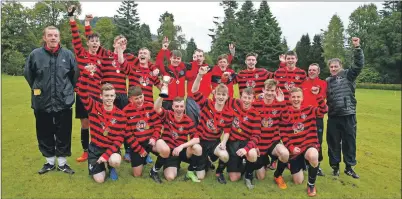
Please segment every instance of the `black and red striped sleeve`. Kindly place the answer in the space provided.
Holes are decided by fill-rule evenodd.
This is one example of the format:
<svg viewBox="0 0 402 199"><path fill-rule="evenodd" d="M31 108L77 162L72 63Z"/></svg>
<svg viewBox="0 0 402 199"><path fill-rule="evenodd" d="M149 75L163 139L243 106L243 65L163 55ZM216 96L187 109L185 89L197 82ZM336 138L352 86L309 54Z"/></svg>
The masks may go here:
<svg viewBox="0 0 402 199"><path fill-rule="evenodd" d="M93 78L86 69L82 71L83 73L81 77L80 75L79 82L77 85L78 87L78 92L77 94L79 95L82 102L86 110L89 111L95 106L96 101L92 99L89 95L88 89L88 85L90 81L89 78Z"/></svg>
<svg viewBox="0 0 402 199"><path fill-rule="evenodd" d="M200 106L200 110L202 110L208 102L208 99L205 97L204 96L200 91L196 91L198 92L193 93L194 101Z"/></svg>
<svg viewBox="0 0 402 199"><path fill-rule="evenodd" d="M125 135L125 139L127 143L133 151L139 153L143 153L145 150L140 144L138 140L133 133L130 125L126 125Z"/></svg>
<svg viewBox="0 0 402 199"><path fill-rule="evenodd" d="M72 36L72 42L75 54L78 55L82 54L85 50L82 46L82 42L80 37L79 32L76 21L70 21L71 30Z"/></svg>
<svg viewBox="0 0 402 199"><path fill-rule="evenodd" d="M324 115L328 112L328 107L322 95L317 95L317 97L318 107L314 107L313 111L316 116L317 117L321 118L325 116Z"/></svg>
<svg viewBox="0 0 402 199"><path fill-rule="evenodd" d="M150 118L150 122L154 129L151 138L155 139L153 140L158 140L160 138L163 124L162 124L161 120L155 110L154 109L151 113Z"/></svg>
<svg viewBox="0 0 402 199"><path fill-rule="evenodd" d="M292 131L290 123L290 118L291 116L289 111L288 110L284 110L281 114L281 121L279 127L280 131L280 135L283 143L285 147L289 150L290 153L292 153L295 147L294 145L290 143L290 139L289 134L293 132Z"/></svg>
<svg viewBox="0 0 402 199"><path fill-rule="evenodd" d="M249 128L250 138L247 144L244 148L247 152L251 149L253 148L257 148L257 146L259 142L261 134L261 117L258 112L254 111L256 112L249 114L250 118L249 116L250 125Z"/></svg>

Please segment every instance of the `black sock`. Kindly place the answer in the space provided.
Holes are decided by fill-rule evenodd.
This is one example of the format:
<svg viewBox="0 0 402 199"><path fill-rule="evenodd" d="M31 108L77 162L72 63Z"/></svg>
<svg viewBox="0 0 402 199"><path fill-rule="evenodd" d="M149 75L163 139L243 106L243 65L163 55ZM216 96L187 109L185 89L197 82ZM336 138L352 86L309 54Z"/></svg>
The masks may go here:
<svg viewBox="0 0 402 199"><path fill-rule="evenodd" d="M225 163L221 160L219 160L218 168L216 170L216 174L220 174L223 173L223 172L226 167L226 163Z"/></svg>
<svg viewBox="0 0 402 199"><path fill-rule="evenodd" d="M318 168L319 168L318 166L314 168L313 166L309 166L308 173L308 184L309 186L313 186L315 183L317 175Z"/></svg>
<svg viewBox="0 0 402 199"><path fill-rule="evenodd" d="M89 129L82 129L81 127L81 141L82 147L84 151L88 151L89 141Z"/></svg>
<svg viewBox="0 0 402 199"><path fill-rule="evenodd" d="M278 162L277 167L274 173L274 177L277 178L282 175L284 171L287 166L287 163L284 163L278 159Z"/></svg>
<svg viewBox="0 0 402 199"><path fill-rule="evenodd" d="M126 153L130 153L130 147L126 142L126 140L124 140L124 145L125 151Z"/></svg>
<svg viewBox="0 0 402 199"><path fill-rule="evenodd" d="M153 168L152 169L151 171L156 172L157 172L161 169L164 164L166 160L166 158L161 158L163 157L158 156Z"/></svg>
<svg viewBox="0 0 402 199"><path fill-rule="evenodd" d="M254 178L253 177L253 173L255 169L255 163L253 162L251 162L247 160L246 162L245 171L245 178L250 179Z"/></svg>
<svg viewBox="0 0 402 199"><path fill-rule="evenodd" d="M190 159L190 163L188 167L188 171L194 171L196 170L199 165L200 167L200 161L202 157L201 156L197 156L193 154Z"/></svg>

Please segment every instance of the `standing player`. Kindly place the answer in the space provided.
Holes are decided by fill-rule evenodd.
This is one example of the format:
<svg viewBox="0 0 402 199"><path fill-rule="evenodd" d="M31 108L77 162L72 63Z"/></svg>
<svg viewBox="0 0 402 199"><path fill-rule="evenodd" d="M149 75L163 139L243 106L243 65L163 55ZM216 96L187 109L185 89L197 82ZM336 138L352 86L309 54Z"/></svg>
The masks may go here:
<svg viewBox="0 0 402 199"><path fill-rule="evenodd" d="M235 54L235 48L233 44L230 44L229 47L230 54L228 55L224 54L219 56L217 61L217 65L215 65L212 69L211 73L212 77L211 78L212 82L211 83L213 91L220 83L224 83L228 87L229 93L229 97L233 97L234 92L233 85L233 80L235 77L235 72L233 69L229 68L229 66L232 61Z"/></svg>
<svg viewBox="0 0 402 199"><path fill-rule="evenodd" d="M278 81L279 82L278 86L282 91L284 93L286 105L291 105L290 101L289 100L289 91L294 87L300 87L306 78L306 72L300 68L296 67L297 60L297 56L296 52L292 51L288 51L285 55L286 67L282 67L276 70L274 74L274 79ZM283 65L283 62L280 63Z"/></svg>
<svg viewBox="0 0 402 199"><path fill-rule="evenodd" d="M198 166L197 175L198 179L204 179L209 156L215 159L219 158L221 163L228 163L229 155L226 149L226 144L229 138L229 134L233 119L233 114L225 105L228 98L228 89L226 85L222 84L218 85L213 92L214 92L215 101L213 101L204 96L199 90L201 80L208 71L207 67L201 67L192 87L193 96L199 106L201 111L200 122L197 128L197 132L193 138L200 144L195 144L194 147L198 145L202 148L202 159L197 163L192 161L192 164ZM217 172L217 181L226 185L226 180L224 179L223 172ZM222 142L220 139L223 131L223 135Z"/></svg>
<svg viewBox="0 0 402 199"><path fill-rule="evenodd" d="M271 79L275 76L270 72L263 68L256 68L257 60L258 55L254 53L247 53L245 63L247 67L247 69L240 71L234 79L234 84L238 83L239 89L239 93L243 93L243 90L247 88L252 88L255 95L257 95L261 92L264 87L264 83L266 79ZM225 73L225 79L229 79L230 81L230 73Z"/></svg>
<svg viewBox="0 0 402 199"><path fill-rule="evenodd" d="M72 35L72 41L76 58L80 72L80 77L82 74L82 72L88 64L97 65L96 70L92 78L93 82L91 82L87 92L88 92L93 99L100 102L100 91L102 75L99 69L101 67L101 63L100 59L97 54L100 44L100 38L99 34L95 33L87 35L87 42L88 50L83 48L76 21L75 22L74 12L76 8L73 4L68 10L68 14L70 18L70 23ZM83 162L87 160L88 156L89 134L89 126L88 113L80 99L77 93L76 98L76 103L75 112L76 118L79 118L81 121L81 143L84 151L82 155L76 159L79 162Z"/></svg>
<svg viewBox="0 0 402 199"><path fill-rule="evenodd" d="M124 135L126 127L127 119L124 113L113 104L116 97L115 91L112 85L107 83L102 86L101 91L101 96L102 104L92 98L87 92L89 85L91 81L88 81L93 77L88 73L95 70L95 65L88 65L80 78L79 90L78 93L85 107L88 111L91 131L91 143L89 144L88 155L88 163L89 173L97 183L104 183L106 176L105 172L106 168L104 163L108 164L110 178L113 180L117 180L118 176L115 168L119 167L121 162L120 147L124 139Z"/></svg>
<svg viewBox="0 0 402 199"><path fill-rule="evenodd" d="M320 68L318 64L314 63L310 64L308 72L308 78L302 83L301 87L303 90L303 96L304 100L303 101L302 106L312 106L317 107L318 103L316 95L314 95L312 91L316 91L318 88L319 92L318 94L323 96L323 97L325 101L327 86L326 81L322 80L318 77L320 73ZM320 145L319 154L319 162L323 161L322 150L322 143L324 126L323 119L324 115L320 115L316 120L317 129L318 137ZM324 176L324 174L321 168L319 166L318 171L318 175L320 176Z"/></svg>
<svg viewBox="0 0 402 199"><path fill-rule="evenodd" d="M363 69L364 63L364 55L362 50L360 47L360 39L354 36L352 40L354 48L354 65L348 69L343 69L341 60L337 58L332 59L328 61L331 76L326 79L328 87L327 94L327 103L329 108L327 126L327 138L329 161L330 164L333 169L333 176L339 176L339 164L341 160L341 148L343 153L343 160L346 165L344 173L355 178L359 178L358 174L351 168L356 165L356 134L357 126L356 113L355 82L356 79Z"/></svg>
<svg viewBox="0 0 402 199"><path fill-rule="evenodd" d="M290 90L290 101L292 105L287 107L287 109L283 111L281 117L282 123L280 127L281 131L282 141L290 153L290 170L295 184L301 184L304 179L303 170L306 166L306 159L310 165L308 168L308 177L307 190L308 196L316 196L316 190L315 183L318 170L318 151L320 148L317 133L317 128L315 122L317 117L321 117L328 111L324 99L321 95L317 95L320 89L312 91L317 97L318 107L308 106L304 107L302 106L303 98L303 93L302 89L297 87Z"/></svg>
<svg viewBox="0 0 402 199"><path fill-rule="evenodd" d="M169 158L158 157L153 168L151 169L150 174L151 178L158 183L163 182L159 179L158 172L163 165L164 169L164 175L166 180L171 181L176 178L182 161L189 162L192 155L200 156L202 152L201 147L193 146L195 144L195 140L188 141L188 136L193 136L196 130L192 128L193 124L192 120L188 116L184 114L185 105L184 104L184 98L177 97L173 100L172 111L163 109L162 106L163 98L159 97L156 101L154 107L155 111L160 115L161 121L164 125L164 131L161 139L157 141L161 145L167 144L171 152ZM168 85L163 84L163 87L167 87Z"/></svg>
<svg viewBox="0 0 402 199"><path fill-rule="evenodd" d="M31 107L34 111L36 122L36 133L40 151L47 161L37 173L43 174L56 168L55 163L57 157L58 161L58 165L57 169L69 174L73 174L74 172L67 163L66 157L71 156L72 107L74 103L74 86L79 73L73 53L69 50L60 46L60 32L55 26L48 26L43 31L43 39L45 43L42 47L33 50L27 58L24 70L24 76L31 90Z"/></svg>
<svg viewBox="0 0 402 199"><path fill-rule="evenodd" d="M152 103L144 101L144 95L140 86L136 86L134 87L130 87L128 92L129 102L130 102L124 109L127 119L126 138L127 142L132 149L131 153L131 164L133 172L133 176L138 177L142 175L143 166L146 162L146 158L149 153L152 152L157 155L161 154L163 157L167 158L170 151L166 144L165 147L159 147L155 146L155 140L159 139L162 127L162 125L158 115L154 110L154 106Z"/></svg>
<svg viewBox="0 0 402 199"><path fill-rule="evenodd" d="M282 144L280 142L281 139L279 126L282 112L286 106L286 104L283 100L284 97L282 91L276 87L277 83L274 79L270 79L265 81L264 85L263 94L264 94L263 99L255 102L253 107L260 111L261 121L261 138L259 142L258 147L260 155L257 161L258 167L257 165L256 177L261 180L265 178L265 174L266 172L265 167L269 162L268 155L273 156L279 159L278 165L274 174L274 179L280 189L286 189L287 186L282 176L282 174L286 167L289 157L289 152L286 147Z"/></svg>

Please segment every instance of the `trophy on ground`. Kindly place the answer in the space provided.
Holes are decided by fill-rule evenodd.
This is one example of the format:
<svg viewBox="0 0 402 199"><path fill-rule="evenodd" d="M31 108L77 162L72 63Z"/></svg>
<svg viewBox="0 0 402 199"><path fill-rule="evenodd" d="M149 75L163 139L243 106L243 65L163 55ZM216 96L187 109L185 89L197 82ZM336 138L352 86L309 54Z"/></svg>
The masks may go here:
<svg viewBox="0 0 402 199"><path fill-rule="evenodd" d="M168 84L171 84L173 79L169 76L163 76L162 79L162 84L161 91L159 95L160 97L164 98L168 98Z"/></svg>

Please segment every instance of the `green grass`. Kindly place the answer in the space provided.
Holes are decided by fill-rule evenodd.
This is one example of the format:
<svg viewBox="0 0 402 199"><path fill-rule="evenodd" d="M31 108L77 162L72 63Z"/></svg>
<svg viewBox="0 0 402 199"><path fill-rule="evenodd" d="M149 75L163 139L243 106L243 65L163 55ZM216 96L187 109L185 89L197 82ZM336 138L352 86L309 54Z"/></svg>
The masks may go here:
<svg viewBox="0 0 402 199"><path fill-rule="evenodd" d="M306 198L305 185L294 185L291 181L290 171L285 170L284 177L288 185L288 190L279 190L273 182L273 171L267 171L268 178L262 181L256 181L256 188L249 192L242 181L221 185L215 181L214 173L208 173L207 178L202 182L197 184L183 181L184 173L187 167L184 163L178 177L175 181L156 185L147 175L151 165L146 166L143 178L132 178L130 164L123 162L119 170L119 179L116 183L108 180L103 184L95 184L88 174L87 163L76 163L74 159L81 154L80 135L80 125L79 120L74 119L73 125L72 154L68 161L77 173L71 176L55 171L39 176L37 172L45 162L39 151L36 137L33 112L30 106L30 91L23 77L2 76L2 198ZM327 176L318 178L316 183L318 194L317 198L401 198L401 192L401 91L390 91L358 89L356 94L358 101L357 165L356 170L361 177L358 181L342 173L337 179L329 175L331 170L328 165L327 146L324 140L324 159L322 167ZM344 165L340 167L343 171Z"/></svg>

